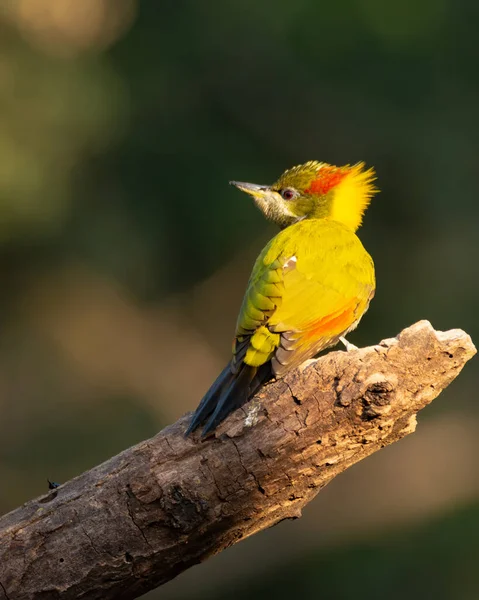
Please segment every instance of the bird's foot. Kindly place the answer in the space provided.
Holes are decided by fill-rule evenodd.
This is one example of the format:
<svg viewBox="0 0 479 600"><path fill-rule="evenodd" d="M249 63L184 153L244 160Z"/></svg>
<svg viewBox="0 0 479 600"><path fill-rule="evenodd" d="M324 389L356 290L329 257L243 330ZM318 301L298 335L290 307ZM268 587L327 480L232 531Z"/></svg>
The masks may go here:
<svg viewBox="0 0 479 600"><path fill-rule="evenodd" d="M308 359L301 364L298 368L301 373L306 369L317 362L320 359L316 358L311 358L313 359Z"/></svg>
<svg viewBox="0 0 479 600"><path fill-rule="evenodd" d="M358 347L351 343L343 336L342 335L339 339L343 344L345 347L347 352L358 349Z"/></svg>

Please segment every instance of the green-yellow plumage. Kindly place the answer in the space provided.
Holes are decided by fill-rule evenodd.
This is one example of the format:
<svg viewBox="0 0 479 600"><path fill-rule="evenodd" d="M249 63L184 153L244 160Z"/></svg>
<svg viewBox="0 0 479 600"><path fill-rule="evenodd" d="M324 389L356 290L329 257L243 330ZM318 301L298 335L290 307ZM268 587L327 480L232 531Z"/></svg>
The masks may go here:
<svg viewBox="0 0 479 600"><path fill-rule="evenodd" d="M363 164L340 167L312 161L286 171L272 187L233 182L237 187L251 195L264 214L283 229L264 248L255 263L238 318L231 362L220 375L198 407L187 433L206 422L203 435L213 430L229 413L249 399L263 383L273 376L280 376L290 369L296 367L322 350L338 342L339 338L355 327L368 307L375 290L374 264L355 233L375 190L372 185L374 171L363 169Z"/></svg>

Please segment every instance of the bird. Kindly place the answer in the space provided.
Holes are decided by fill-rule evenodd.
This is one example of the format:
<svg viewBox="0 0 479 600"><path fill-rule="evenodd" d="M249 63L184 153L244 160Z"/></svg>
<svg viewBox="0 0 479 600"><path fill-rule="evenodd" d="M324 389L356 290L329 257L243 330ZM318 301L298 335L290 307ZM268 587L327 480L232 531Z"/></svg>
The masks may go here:
<svg viewBox="0 0 479 600"><path fill-rule="evenodd" d="M210 435L227 416L254 396L264 384L311 360L323 350L342 341L348 350L356 348L345 339L346 334L356 328L374 295L376 286L374 263L356 234L372 198L377 191L375 170L361 162L352 165L338 166L313 160L286 170L271 186L235 181L229 183L249 195L265 217L280 227L280 232L267 243L254 264L237 320L231 359L201 401L193 415L185 433L186 437L203 425L201 439Z"/></svg>

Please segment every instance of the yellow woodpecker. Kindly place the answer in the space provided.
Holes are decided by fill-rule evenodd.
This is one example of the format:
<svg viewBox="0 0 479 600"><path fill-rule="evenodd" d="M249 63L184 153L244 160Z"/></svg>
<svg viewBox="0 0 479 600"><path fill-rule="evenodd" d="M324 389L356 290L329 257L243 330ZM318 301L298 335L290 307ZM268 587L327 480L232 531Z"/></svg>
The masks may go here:
<svg viewBox="0 0 479 600"><path fill-rule="evenodd" d="M279 377L340 340L357 325L367 309L375 291L374 263L355 233L376 189L373 184L375 178L374 169L365 170L364 163L339 167L313 160L285 171L272 186L231 181L232 185L249 194L266 217L276 223L282 230L265 247L255 262L237 321L232 358L201 401L191 421L186 436L204 423L202 437L212 432L223 419L253 396L264 383L274 377Z"/></svg>

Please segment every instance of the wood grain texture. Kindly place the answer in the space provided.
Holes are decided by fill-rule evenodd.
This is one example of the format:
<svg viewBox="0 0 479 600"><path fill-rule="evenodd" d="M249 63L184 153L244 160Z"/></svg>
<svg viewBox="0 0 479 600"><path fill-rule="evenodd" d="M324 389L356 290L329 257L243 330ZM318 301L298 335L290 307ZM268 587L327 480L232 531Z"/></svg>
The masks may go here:
<svg viewBox="0 0 479 600"><path fill-rule="evenodd" d="M41 497L31 501L0 519L0 600L55 599L133 599L171 579L184 570L244 538L285 519L298 518L303 507L338 474L365 457L416 430L416 414L431 402L456 376L476 351L468 335L460 330L438 333L424 320L379 345L350 352L331 352L303 371L298 370L265 387L258 396L227 419L212 438L202 442L195 436L185 439L183 435L190 416L186 416L156 435Z"/></svg>

